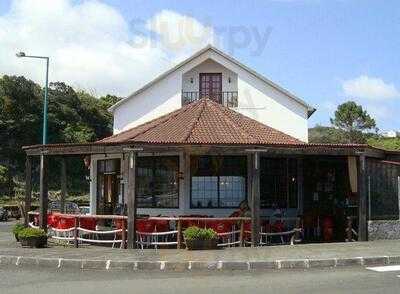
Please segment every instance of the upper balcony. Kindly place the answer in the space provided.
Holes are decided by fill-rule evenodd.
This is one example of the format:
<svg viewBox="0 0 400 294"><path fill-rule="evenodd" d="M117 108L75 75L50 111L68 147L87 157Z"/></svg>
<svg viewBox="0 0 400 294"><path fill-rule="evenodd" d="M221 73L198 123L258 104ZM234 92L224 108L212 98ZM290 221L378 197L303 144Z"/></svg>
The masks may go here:
<svg viewBox="0 0 400 294"><path fill-rule="evenodd" d="M202 98L208 98L227 107L237 107L238 105L238 93L237 91L215 92L205 93L197 91L187 92L182 91L182 105L185 105Z"/></svg>
<svg viewBox="0 0 400 294"><path fill-rule="evenodd" d="M183 73L182 78L182 105L185 105L189 103L200 99L206 97L227 107L238 107L238 75L227 68L211 59L207 59L189 70Z"/></svg>

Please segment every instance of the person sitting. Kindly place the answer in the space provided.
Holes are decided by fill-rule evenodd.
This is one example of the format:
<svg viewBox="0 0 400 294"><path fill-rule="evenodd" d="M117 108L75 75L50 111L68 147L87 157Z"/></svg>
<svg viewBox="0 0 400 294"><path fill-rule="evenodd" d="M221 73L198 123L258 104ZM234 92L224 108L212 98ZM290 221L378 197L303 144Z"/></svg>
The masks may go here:
<svg viewBox="0 0 400 294"><path fill-rule="evenodd" d="M243 200L239 205L239 209L231 214L230 217L251 217L251 211L249 206L247 200Z"/></svg>

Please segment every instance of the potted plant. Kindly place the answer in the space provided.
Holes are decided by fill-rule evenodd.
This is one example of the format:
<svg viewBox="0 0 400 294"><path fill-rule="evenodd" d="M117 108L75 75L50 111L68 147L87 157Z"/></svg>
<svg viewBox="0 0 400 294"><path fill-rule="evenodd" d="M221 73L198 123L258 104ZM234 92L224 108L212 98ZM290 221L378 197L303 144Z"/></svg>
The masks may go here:
<svg viewBox="0 0 400 294"><path fill-rule="evenodd" d="M41 229L33 228L25 228L21 230L20 230L18 234L18 236L21 242L22 247L41 248L46 247L47 243L47 235L45 231Z"/></svg>
<svg viewBox="0 0 400 294"><path fill-rule="evenodd" d="M26 227L22 224L20 223L16 223L18 224L15 224L12 230L12 231L17 242L19 242L19 237L18 235L21 230L25 228Z"/></svg>
<svg viewBox="0 0 400 294"><path fill-rule="evenodd" d="M209 228L205 229L200 228L193 226L186 229L183 233L187 249L190 250L198 250L213 249L217 249L218 238L217 234L214 230Z"/></svg>

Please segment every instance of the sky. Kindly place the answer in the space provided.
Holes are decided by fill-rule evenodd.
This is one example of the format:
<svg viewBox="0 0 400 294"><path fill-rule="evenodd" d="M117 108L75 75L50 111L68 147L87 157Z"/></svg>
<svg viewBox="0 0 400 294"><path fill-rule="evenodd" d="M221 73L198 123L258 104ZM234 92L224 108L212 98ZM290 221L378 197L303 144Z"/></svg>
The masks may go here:
<svg viewBox="0 0 400 294"><path fill-rule="evenodd" d="M14 53L21 51L35 55L45 55L50 57L50 81L60 80L98 96L108 93L126 97L142 85L207 44L211 43L317 108L317 112L309 120L310 127L317 124L328 125L338 104L352 99L360 104L376 119L379 129L384 130L400 129L400 119L398 113L400 109L400 0L328 0L190 1L106 0L102 1L44 0L21 0L17 1L1 0L0 5L0 74L23 75L43 85L44 81L44 66L41 60L17 59Z"/></svg>

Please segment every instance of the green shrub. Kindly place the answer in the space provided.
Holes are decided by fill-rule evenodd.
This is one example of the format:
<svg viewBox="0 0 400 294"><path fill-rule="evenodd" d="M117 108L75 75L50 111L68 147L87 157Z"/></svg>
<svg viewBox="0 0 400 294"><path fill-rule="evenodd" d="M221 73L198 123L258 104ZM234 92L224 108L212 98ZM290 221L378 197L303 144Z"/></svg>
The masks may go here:
<svg viewBox="0 0 400 294"><path fill-rule="evenodd" d="M195 226L193 226L188 228L183 232L185 239L190 240L208 240L217 238L217 234L214 230L209 228L205 229L199 228Z"/></svg>
<svg viewBox="0 0 400 294"><path fill-rule="evenodd" d="M13 234L17 236L19 235L20 231L24 229L25 228L24 224L18 223L16 224L15 224L12 230Z"/></svg>
<svg viewBox="0 0 400 294"><path fill-rule="evenodd" d="M18 237L22 239L36 237L42 237L46 236L46 232L44 230L35 228L25 228L21 230L20 230L18 234Z"/></svg>

